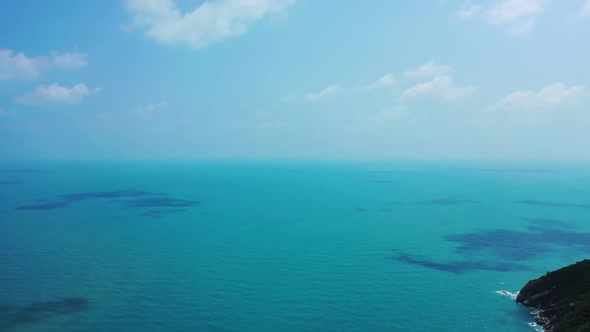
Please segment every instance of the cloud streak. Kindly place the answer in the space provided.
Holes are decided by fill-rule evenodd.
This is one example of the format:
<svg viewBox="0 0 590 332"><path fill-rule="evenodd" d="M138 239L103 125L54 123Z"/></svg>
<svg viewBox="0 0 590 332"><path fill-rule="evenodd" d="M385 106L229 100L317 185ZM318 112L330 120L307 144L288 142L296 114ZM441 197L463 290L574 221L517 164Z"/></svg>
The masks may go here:
<svg viewBox="0 0 590 332"><path fill-rule="evenodd" d="M547 4L547 0L507 0L491 7L488 12L487 16L489 24L496 25L509 23L525 19L530 19L542 14Z"/></svg>
<svg viewBox="0 0 590 332"><path fill-rule="evenodd" d="M135 26L145 29L147 36L163 44L174 44L187 45L196 49L204 48L219 41L246 33L255 22L267 16L280 13L293 4L296 0L229 0L207 1L191 11L184 13L180 10L174 0L126 0L126 9L133 15L133 22Z"/></svg>
<svg viewBox="0 0 590 332"><path fill-rule="evenodd" d="M24 104L32 105L51 104L77 104L83 101L84 99L92 94L96 93L101 90L97 88L90 90L83 82L70 88L58 84L46 85L40 85L33 91L19 98L18 101Z"/></svg>
<svg viewBox="0 0 590 332"><path fill-rule="evenodd" d="M446 75L450 74L452 70L450 66L442 64L438 64L435 60L431 60L426 63L422 65L415 69L410 69L405 71L404 74L406 77L413 78L424 78L438 76Z"/></svg>
<svg viewBox="0 0 590 332"><path fill-rule="evenodd" d="M437 76L430 81L418 84L405 90L402 94L400 98L401 101L406 101L429 97L433 97L441 99L445 101L453 101L467 97L475 93L477 89L473 86L458 86L454 84L452 78L449 76Z"/></svg>
<svg viewBox="0 0 590 332"><path fill-rule="evenodd" d="M86 55L84 54L67 52L62 54L53 53L48 56L42 56L28 57L25 53L21 52L16 53L12 50L8 49L0 50L0 81L21 80L30 80L37 79L45 71L56 68L63 70L72 70L84 67L87 65Z"/></svg>
<svg viewBox="0 0 590 332"><path fill-rule="evenodd" d="M468 4L464 5L458 10L454 13L454 16L461 19L469 19L474 17L480 14L482 9L482 6L478 5L466 5Z"/></svg>
<svg viewBox="0 0 590 332"><path fill-rule="evenodd" d="M478 5L465 5L455 12L454 16L460 19L471 19L477 17L484 18L488 25L502 27L506 33L517 36L526 36L532 31L536 24L536 19L544 13L549 3L549 0L504 0L485 7Z"/></svg>
<svg viewBox="0 0 590 332"><path fill-rule="evenodd" d="M322 99L324 99L338 92L340 86L336 85L331 85L316 93L309 93L305 95L305 101L312 103L317 102Z"/></svg>
<svg viewBox="0 0 590 332"><path fill-rule="evenodd" d="M375 81L369 84L362 86L361 89L367 91L372 91L380 88L389 86L393 85L396 81L394 76L391 74L386 74Z"/></svg>
<svg viewBox="0 0 590 332"><path fill-rule="evenodd" d="M553 108L561 108L572 107L580 104L582 100L589 96L587 88L581 85L568 87L563 82L556 82L538 91L528 90L515 91L502 98L495 104L486 109L490 111L507 110L533 110Z"/></svg>
<svg viewBox="0 0 590 332"><path fill-rule="evenodd" d="M153 103L149 103L145 105L142 105L138 107L138 110L143 111L151 111L167 107L168 105L169 104L165 101L159 101L161 102Z"/></svg>
<svg viewBox="0 0 590 332"><path fill-rule="evenodd" d="M587 0L580 9L579 12L579 16L585 18L590 17L590 0Z"/></svg>

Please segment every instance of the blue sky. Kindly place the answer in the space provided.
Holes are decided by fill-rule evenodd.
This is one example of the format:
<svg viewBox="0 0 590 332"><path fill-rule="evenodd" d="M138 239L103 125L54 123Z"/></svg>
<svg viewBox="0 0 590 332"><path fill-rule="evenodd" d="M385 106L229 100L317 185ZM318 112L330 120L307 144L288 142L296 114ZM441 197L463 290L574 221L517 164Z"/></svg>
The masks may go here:
<svg viewBox="0 0 590 332"><path fill-rule="evenodd" d="M233 0L134 0L124 1L0 1L0 159L224 158L261 159L524 159L590 160L590 0L391 1Z"/></svg>

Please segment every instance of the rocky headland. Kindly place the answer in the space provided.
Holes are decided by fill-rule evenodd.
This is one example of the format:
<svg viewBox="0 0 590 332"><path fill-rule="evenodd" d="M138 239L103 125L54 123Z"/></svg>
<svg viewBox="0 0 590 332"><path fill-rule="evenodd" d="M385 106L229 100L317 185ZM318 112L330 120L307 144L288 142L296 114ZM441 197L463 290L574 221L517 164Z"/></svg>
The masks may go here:
<svg viewBox="0 0 590 332"><path fill-rule="evenodd" d="M584 260L574 264L546 274L540 278L529 281L518 294L516 301L528 307L535 309L538 313L536 320L546 332L583 332L590 331L590 260Z"/></svg>

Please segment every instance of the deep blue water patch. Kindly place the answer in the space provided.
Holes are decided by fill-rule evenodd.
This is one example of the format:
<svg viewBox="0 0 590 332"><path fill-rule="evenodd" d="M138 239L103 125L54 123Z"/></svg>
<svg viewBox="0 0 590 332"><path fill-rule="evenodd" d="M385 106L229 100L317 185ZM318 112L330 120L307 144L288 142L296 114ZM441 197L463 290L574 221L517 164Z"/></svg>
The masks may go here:
<svg viewBox="0 0 590 332"><path fill-rule="evenodd" d="M43 170L33 169L0 169L0 173L29 173L40 172Z"/></svg>
<svg viewBox="0 0 590 332"><path fill-rule="evenodd" d="M84 311L88 310L90 305L88 300L83 298L66 298L54 301L38 302L23 307L13 306L0 306L0 331L6 331L49 320L55 317Z"/></svg>
<svg viewBox="0 0 590 332"><path fill-rule="evenodd" d="M20 181L0 181L0 185L8 185L17 184L21 184L24 182Z"/></svg>
<svg viewBox="0 0 590 332"><path fill-rule="evenodd" d="M551 202L547 201L529 200L521 200L516 202L517 203L527 205L543 207L570 207L583 208L590 209L590 204L579 204L569 203Z"/></svg>
<svg viewBox="0 0 590 332"><path fill-rule="evenodd" d="M508 271L518 269L526 269L524 262L530 261L563 249L574 249L590 255L590 233L576 231L573 224L563 221L541 218L518 218L528 223L526 230L516 230L496 229L474 232L446 235L443 240L453 243L455 247L454 251L458 259L450 262L442 262L423 257L403 253L395 257L396 260L437 270L459 273L476 270ZM486 257L485 262L480 259Z"/></svg>

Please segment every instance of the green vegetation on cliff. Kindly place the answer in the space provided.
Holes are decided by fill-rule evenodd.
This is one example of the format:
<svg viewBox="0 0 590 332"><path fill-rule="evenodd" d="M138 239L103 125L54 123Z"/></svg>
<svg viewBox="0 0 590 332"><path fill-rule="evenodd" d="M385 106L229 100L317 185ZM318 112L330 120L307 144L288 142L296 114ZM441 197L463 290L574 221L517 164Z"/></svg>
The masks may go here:
<svg viewBox="0 0 590 332"><path fill-rule="evenodd" d="M575 264L548 273L542 277L528 282L520 292L517 298L518 302L526 306L539 310L540 316L537 321L544 326L546 332L582 332L590 331L590 260L584 260Z"/></svg>

